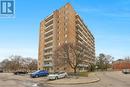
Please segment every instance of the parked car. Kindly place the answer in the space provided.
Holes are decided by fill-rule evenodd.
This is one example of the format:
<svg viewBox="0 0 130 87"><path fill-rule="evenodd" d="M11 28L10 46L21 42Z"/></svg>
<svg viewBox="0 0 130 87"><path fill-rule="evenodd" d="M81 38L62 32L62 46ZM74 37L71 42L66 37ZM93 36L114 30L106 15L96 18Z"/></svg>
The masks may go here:
<svg viewBox="0 0 130 87"><path fill-rule="evenodd" d="M28 72L26 71L15 71L14 74L17 75L24 74L28 74Z"/></svg>
<svg viewBox="0 0 130 87"><path fill-rule="evenodd" d="M49 74L48 77L49 80L54 80L67 77L69 75L65 72L54 72L56 73Z"/></svg>
<svg viewBox="0 0 130 87"><path fill-rule="evenodd" d="M39 70L37 71L36 71L29 75L33 78L36 78L49 75L48 71L44 70Z"/></svg>
<svg viewBox="0 0 130 87"><path fill-rule="evenodd" d="M123 68L122 73L126 74L130 74L130 69L124 69Z"/></svg>
<svg viewBox="0 0 130 87"><path fill-rule="evenodd" d="M3 70L0 70L0 73L3 73Z"/></svg>

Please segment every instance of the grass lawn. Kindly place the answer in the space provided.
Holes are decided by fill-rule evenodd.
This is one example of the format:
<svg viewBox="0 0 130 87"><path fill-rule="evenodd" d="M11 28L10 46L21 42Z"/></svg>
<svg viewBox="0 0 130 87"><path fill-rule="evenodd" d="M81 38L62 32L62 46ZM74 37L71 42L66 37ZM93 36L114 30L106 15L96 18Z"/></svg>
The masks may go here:
<svg viewBox="0 0 130 87"><path fill-rule="evenodd" d="M80 71L79 76L84 77L88 77L88 74L91 72L81 72Z"/></svg>

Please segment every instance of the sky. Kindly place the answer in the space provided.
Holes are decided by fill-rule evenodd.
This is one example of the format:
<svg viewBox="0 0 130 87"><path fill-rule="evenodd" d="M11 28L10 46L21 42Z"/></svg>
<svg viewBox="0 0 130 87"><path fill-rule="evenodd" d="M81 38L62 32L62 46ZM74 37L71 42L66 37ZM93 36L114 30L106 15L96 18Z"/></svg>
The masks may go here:
<svg viewBox="0 0 130 87"><path fill-rule="evenodd" d="M98 53L103 53L108 54L112 56L116 59L123 58L127 56L130 56L130 0L15 0L15 10L16 10L15 14L15 18L0 18L0 61L12 55L20 55L25 57L29 57L38 58L38 53L39 35L39 31L40 21L41 21L50 14L57 9L58 9L63 6L67 3L69 2L80 16L88 27L90 31L91 31L95 38L96 50L96 55L100 54Z"/></svg>

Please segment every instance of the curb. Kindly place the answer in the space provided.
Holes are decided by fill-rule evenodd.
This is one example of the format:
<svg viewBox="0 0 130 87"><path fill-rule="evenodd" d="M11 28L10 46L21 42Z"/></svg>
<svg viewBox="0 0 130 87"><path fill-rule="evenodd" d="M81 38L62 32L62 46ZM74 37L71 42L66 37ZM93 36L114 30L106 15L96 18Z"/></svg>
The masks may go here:
<svg viewBox="0 0 130 87"><path fill-rule="evenodd" d="M54 85L70 85L83 84L87 84L99 82L101 80L96 74L97 79L89 82L85 82L81 83L83 82L77 83L79 82L75 83L50 83L46 82L47 84Z"/></svg>
<svg viewBox="0 0 130 87"><path fill-rule="evenodd" d="M71 85L82 84L86 84L95 83L99 81L100 81L100 79L96 79L98 80L88 82L80 83L48 83L46 84L57 85Z"/></svg>

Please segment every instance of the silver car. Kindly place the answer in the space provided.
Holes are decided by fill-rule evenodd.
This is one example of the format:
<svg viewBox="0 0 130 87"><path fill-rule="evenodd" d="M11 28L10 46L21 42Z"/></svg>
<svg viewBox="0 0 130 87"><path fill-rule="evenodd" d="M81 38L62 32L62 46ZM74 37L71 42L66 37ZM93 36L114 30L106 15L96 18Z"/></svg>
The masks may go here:
<svg viewBox="0 0 130 87"><path fill-rule="evenodd" d="M54 80L67 77L69 75L65 72L54 72L56 73L49 74L48 77L49 80Z"/></svg>

